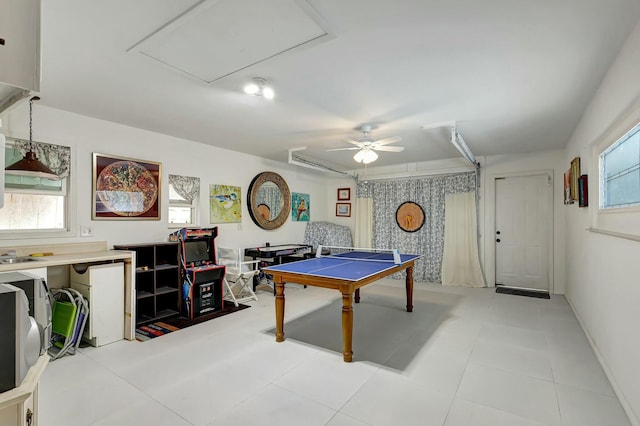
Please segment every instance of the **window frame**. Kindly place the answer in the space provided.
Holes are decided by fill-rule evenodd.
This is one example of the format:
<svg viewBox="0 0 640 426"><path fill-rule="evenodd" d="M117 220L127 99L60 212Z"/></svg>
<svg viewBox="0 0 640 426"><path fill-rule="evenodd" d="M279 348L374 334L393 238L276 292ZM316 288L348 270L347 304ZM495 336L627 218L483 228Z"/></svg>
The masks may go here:
<svg viewBox="0 0 640 426"><path fill-rule="evenodd" d="M167 225L169 229L180 229L189 226L197 226L199 218L198 217L198 213L199 195L189 202L185 200L172 200L171 195L172 185L168 181L168 189L167 218ZM191 211L191 223L170 223L170 209L173 207L189 207Z"/></svg>
<svg viewBox="0 0 640 426"><path fill-rule="evenodd" d="M629 203L609 206L604 205L603 198L607 191L604 179L605 163L604 156L630 140L629 133L635 130L634 135L638 135L640 138L640 121L633 125L611 144L603 149L598 156L598 163L599 179L598 183L599 193L599 201L598 205L599 209L606 210L629 208L635 207L640 209L640 200L633 203Z"/></svg>
<svg viewBox="0 0 640 426"><path fill-rule="evenodd" d="M589 189L590 211L590 230L597 232L607 233L625 238L640 239L640 205L629 205L615 206L603 208L601 202L603 179L600 161L601 155L617 143L640 122L640 97L604 131L591 146L591 156L590 167L592 174L589 178L591 184Z"/></svg>
<svg viewBox="0 0 640 426"><path fill-rule="evenodd" d="M12 229L0 229L0 241L9 240L36 239L65 238L78 236L78 232L75 231L77 219L76 209L72 207L76 205L76 177L73 171L76 170L75 161L74 148L67 145L70 149L70 154L69 175L61 179L61 192L24 188L8 187L5 180L1 194L2 198L7 193L37 194L50 195L61 195L65 197L64 204L65 224L63 228L58 229L54 228L44 229L24 229L20 230ZM7 135L6 140L7 145L11 140L18 139Z"/></svg>

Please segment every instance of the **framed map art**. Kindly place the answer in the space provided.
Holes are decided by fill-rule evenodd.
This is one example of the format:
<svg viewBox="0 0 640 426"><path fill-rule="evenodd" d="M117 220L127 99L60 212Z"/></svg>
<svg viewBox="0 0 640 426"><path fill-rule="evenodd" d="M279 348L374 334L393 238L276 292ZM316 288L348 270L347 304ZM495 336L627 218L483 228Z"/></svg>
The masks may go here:
<svg viewBox="0 0 640 426"><path fill-rule="evenodd" d="M93 152L92 185L92 219L97 220L160 220L161 168L161 163L122 157L109 156Z"/></svg>

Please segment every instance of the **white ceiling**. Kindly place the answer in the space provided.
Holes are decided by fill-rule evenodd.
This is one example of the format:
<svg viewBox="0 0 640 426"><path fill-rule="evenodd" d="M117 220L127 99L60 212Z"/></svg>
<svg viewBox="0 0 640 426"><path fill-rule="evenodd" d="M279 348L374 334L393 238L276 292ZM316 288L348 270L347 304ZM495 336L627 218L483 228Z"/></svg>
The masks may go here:
<svg viewBox="0 0 640 426"><path fill-rule="evenodd" d="M444 129L425 131L422 126L454 120L474 155L521 153L564 147L584 109L640 15L640 3L636 0L138 0L62 0L43 2L41 104L178 137L286 162L288 149L306 146L305 155L344 170L356 169L352 151L325 152L329 149L351 146L343 140L362 136L357 129L366 122L375 125L371 137L401 136L402 153L383 152L373 167L457 157ZM273 102L243 94L242 86L253 77L265 77L277 91ZM296 43L302 46L278 54Z"/></svg>

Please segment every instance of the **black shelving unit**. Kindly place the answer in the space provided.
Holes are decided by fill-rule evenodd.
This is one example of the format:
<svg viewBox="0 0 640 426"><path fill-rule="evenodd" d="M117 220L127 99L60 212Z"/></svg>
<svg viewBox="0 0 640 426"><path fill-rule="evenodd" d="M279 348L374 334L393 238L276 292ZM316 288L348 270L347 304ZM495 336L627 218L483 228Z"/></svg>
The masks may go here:
<svg viewBox="0 0 640 426"><path fill-rule="evenodd" d="M140 325L179 315L180 301L180 281L179 246L178 242L164 242L160 243L133 244L127 245L115 245L113 249L133 251L136 253L136 325Z"/></svg>

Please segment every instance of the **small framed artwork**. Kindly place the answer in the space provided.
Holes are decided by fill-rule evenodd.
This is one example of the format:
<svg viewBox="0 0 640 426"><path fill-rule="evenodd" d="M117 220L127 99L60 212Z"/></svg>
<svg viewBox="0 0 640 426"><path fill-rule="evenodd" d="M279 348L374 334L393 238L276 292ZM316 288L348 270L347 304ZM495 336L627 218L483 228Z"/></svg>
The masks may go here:
<svg viewBox="0 0 640 426"><path fill-rule="evenodd" d="M337 193L337 200L350 200L350 188L338 188Z"/></svg>
<svg viewBox="0 0 640 426"><path fill-rule="evenodd" d="M297 193L293 192L292 195L292 221L302 221L309 222L310 218L310 194Z"/></svg>
<svg viewBox="0 0 640 426"><path fill-rule="evenodd" d="M570 187L570 191L571 201L574 202L579 201L579 181L581 174L580 157L575 157L571 162L570 170L571 176Z"/></svg>
<svg viewBox="0 0 640 426"><path fill-rule="evenodd" d="M579 181L579 207L588 207L588 175L584 174L580 176Z"/></svg>
<svg viewBox="0 0 640 426"><path fill-rule="evenodd" d="M336 216L346 217L350 217L351 215L351 203L336 203Z"/></svg>
<svg viewBox="0 0 640 426"><path fill-rule="evenodd" d="M241 188L237 186L217 184L209 184L209 191L210 217L210 224L229 223L242 223Z"/></svg>
<svg viewBox="0 0 640 426"><path fill-rule="evenodd" d="M568 205L573 203L573 200L571 198L571 171L569 168L564 174L564 205Z"/></svg>
<svg viewBox="0 0 640 426"><path fill-rule="evenodd" d="M92 219L97 220L160 220L161 168L161 163L122 157L109 156L93 153L92 182Z"/></svg>
<svg viewBox="0 0 640 426"><path fill-rule="evenodd" d="M419 231L422 227L425 221L425 213L423 208L418 203L408 201L401 204L396 211L396 221L398 225L403 231L411 233Z"/></svg>

